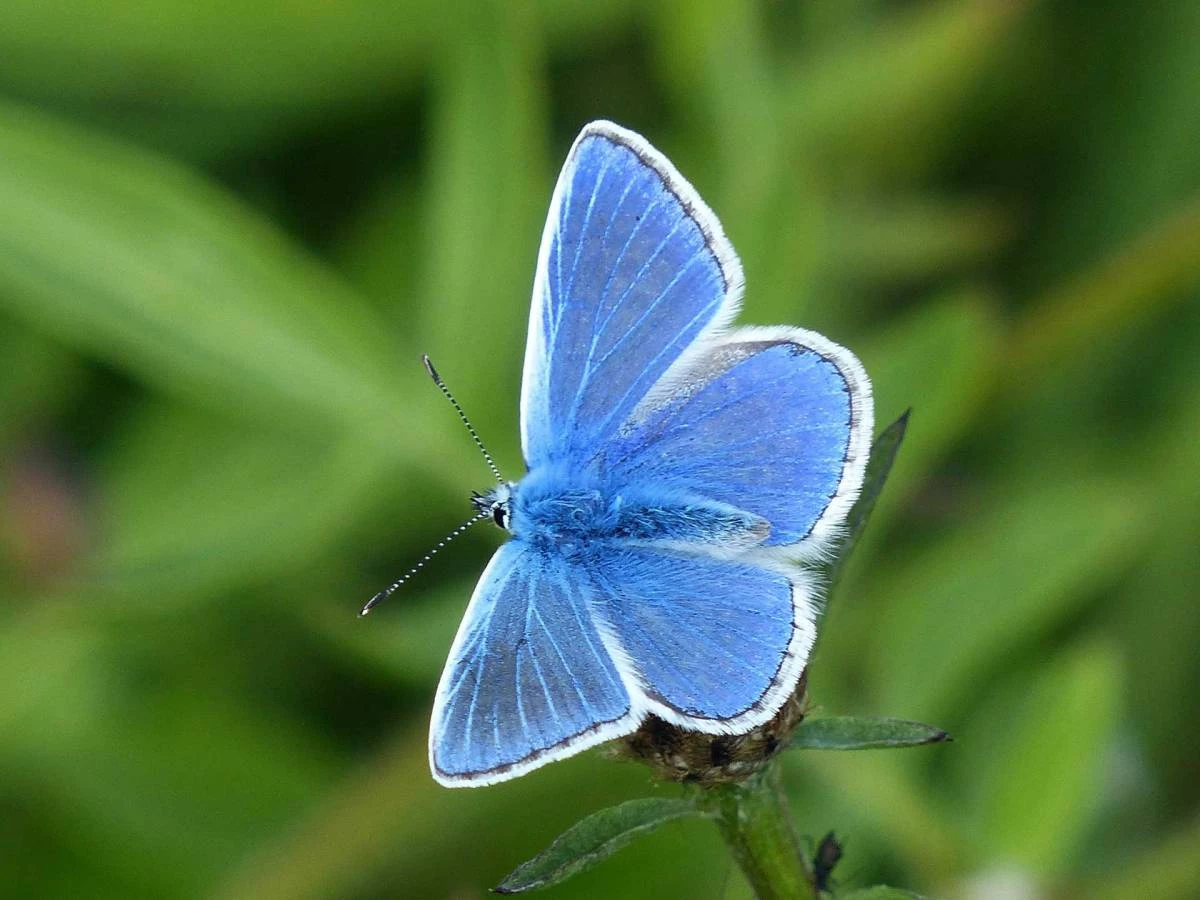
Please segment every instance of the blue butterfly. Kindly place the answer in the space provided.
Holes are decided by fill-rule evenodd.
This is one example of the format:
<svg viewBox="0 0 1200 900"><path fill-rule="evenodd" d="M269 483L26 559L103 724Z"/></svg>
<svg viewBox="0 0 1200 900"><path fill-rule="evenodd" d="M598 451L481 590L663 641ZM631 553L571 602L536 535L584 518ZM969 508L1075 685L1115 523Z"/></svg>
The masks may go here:
<svg viewBox="0 0 1200 900"><path fill-rule="evenodd" d="M715 216L671 163L642 137L608 121L586 125L569 153L552 198L537 262L519 416L527 475L475 498L477 509L513 535L492 557L473 594L440 682L432 715L430 761L434 778L449 787L494 784L632 732L651 714L687 729L714 734L742 733L770 720L795 688L815 638L816 588L801 564L827 553L862 485L873 422L871 384L852 353L813 332L784 326L729 330L743 291L743 268Z"/></svg>

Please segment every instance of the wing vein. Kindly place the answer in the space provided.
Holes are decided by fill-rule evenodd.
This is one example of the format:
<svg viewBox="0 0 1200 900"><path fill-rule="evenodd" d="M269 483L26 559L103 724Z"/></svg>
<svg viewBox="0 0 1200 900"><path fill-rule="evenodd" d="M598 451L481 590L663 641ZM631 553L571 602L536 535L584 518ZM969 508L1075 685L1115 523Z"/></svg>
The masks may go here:
<svg viewBox="0 0 1200 900"><path fill-rule="evenodd" d="M612 269L602 291L602 296L606 298L621 263L627 254L628 250L634 239L639 233L653 210L659 205L661 198L655 198L646 209L631 232L613 264ZM606 330L616 313L621 309L632 290L632 286L644 270L644 266L622 293L615 304L608 311L603 322L599 322L598 327L594 331L592 344L593 350L598 343L599 338ZM656 251L655 256L661 251L661 244L660 249Z"/></svg>
<svg viewBox="0 0 1200 900"><path fill-rule="evenodd" d="M578 231L579 237L571 269L570 279L565 293L560 301L560 306L565 307L565 297L569 296L573 291L580 258L593 211L600 187L611 164L611 158L606 158L597 174L595 183L593 187L583 221Z"/></svg>
<svg viewBox="0 0 1200 900"><path fill-rule="evenodd" d="M703 316L709 312L709 306L702 308L677 334L671 342L666 344L662 348L645 368L650 369L663 355L672 350L681 337ZM598 430L602 433L610 426L613 418L623 407L628 400L632 391L638 387L639 379L637 379L627 388L619 400L612 408Z"/></svg>
<svg viewBox="0 0 1200 900"><path fill-rule="evenodd" d="M582 706L588 717L594 721L596 717L595 713L583 692L580 685L553 635L539 612L535 610L534 615L537 621L560 662L567 677L580 700Z"/></svg>

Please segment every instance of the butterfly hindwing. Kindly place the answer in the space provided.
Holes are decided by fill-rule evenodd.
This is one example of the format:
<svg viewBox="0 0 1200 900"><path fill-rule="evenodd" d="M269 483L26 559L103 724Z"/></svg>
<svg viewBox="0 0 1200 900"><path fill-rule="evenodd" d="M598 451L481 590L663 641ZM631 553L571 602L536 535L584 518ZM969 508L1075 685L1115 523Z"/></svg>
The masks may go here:
<svg viewBox="0 0 1200 900"><path fill-rule="evenodd" d="M613 545L586 566L597 587L599 603L636 682L630 686L637 707L691 729L713 733L733 733L748 730L769 719L793 688L815 637L815 610L807 584L798 574L746 562L647 546Z"/></svg>
<svg viewBox="0 0 1200 900"><path fill-rule="evenodd" d="M669 162L636 134L604 121L587 125L572 148L555 189L539 255L524 368L521 417L523 449L530 468L553 461L578 469L584 467L685 349L701 336L728 322L735 313L742 287L742 269L715 216Z"/></svg>
<svg viewBox="0 0 1200 900"><path fill-rule="evenodd" d="M601 468L611 483L671 485L737 507L766 520L772 528L764 547L821 546L841 523L861 488L873 421L870 385L855 356L815 333L792 328L751 328L740 330L692 354L656 388L604 452Z"/></svg>
<svg viewBox="0 0 1200 900"><path fill-rule="evenodd" d="M589 612L586 583L573 576L561 558L535 550L520 541L511 541L498 550L477 586L446 665L435 702L430 741L431 768L436 778L446 785L486 784L512 777L535 766L631 731L630 699Z"/></svg>
<svg viewBox="0 0 1200 900"><path fill-rule="evenodd" d="M499 549L477 587L443 675L434 709L430 753L434 777L447 786L480 785L506 780L549 761L633 732L648 713L702 732L723 733L748 730L769 718L793 687L813 642L815 609L807 583L796 574L751 563L642 545L605 544L570 562L515 540Z"/></svg>

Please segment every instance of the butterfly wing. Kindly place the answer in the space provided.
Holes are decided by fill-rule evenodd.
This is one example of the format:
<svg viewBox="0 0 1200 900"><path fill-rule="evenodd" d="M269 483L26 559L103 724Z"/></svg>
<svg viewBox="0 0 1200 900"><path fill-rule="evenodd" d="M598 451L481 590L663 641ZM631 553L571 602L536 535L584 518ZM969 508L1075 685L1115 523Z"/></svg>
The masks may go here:
<svg viewBox="0 0 1200 900"><path fill-rule="evenodd" d="M533 768L627 733L636 727L628 693L589 611L589 583L568 573L564 560L515 540L499 548L479 581L450 653L435 699L430 736L430 760L435 779L448 786L484 785L515 777Z"/></svg>
<svg viewBox="0 0 1200 900"><path fill-rule="evenodd" d="M815 334L794 329L748 329L721 340L717 335L736 313L742 286L742 270L714 215L668 161L637 135L602 121L585 128L573 147L556 187L539 254L521 400L522 442L529 468L600 476L607 487L662 490L658 514L687 497L703 498L718 523L750 522L738 547L721 545L722 529L700 528L692 506L680 510L697 535L672 542L601 540L570 561L518 538L499 550L480 581L455 642L435 702L430 751L434 776L445 785L490 784L633 731L648 713L710 734L742 732L769 719L794 688L812 646L815 610L811 583L786 560L798 547L822 550L860 491L872 425L870 382L852 354Z"/></svg>
<svg viewBox="0 0 1200 900"><path fill-rule="evenodd" d="M744 510L766 520L772 527L762 546L782 548L793 556L821 552L846 517L861 488L874 423L870 383L860 363L850 352L815 333L793 328L744 328L710 344L696 346L655 388L604 451L600 467L609 483L655 485L691 492Z"/></svg>
<svg viewBox="0 0 1200 900"><path fill-rule="evenodd" d="M796 557L825 551L861 489L873 424L873 408L868 378L854 355L817 334L790 328L749 328L692 348L661 380L602 451L599 467L603 480L638 495L646 508L666 508L679 497L700 496L766 521L771 527L755 546L731 541L716 528L697 528L693 534L672 525L659 541L613 543L597 554L593 577L602 587L607 621L620 646L617 656L639 676L627 684L635 704L683 727L713 733L741 733L770 719L794 689L814 644L817 592L811 580L793 564ZM688 510L707 510L689 501Z"/></svg>
<svg viewBox="0 0 1200 900"><path fill-rule="evenodd" d="M631 733L649 713L696 730L717 733L743 732L770 718L794 687L813 641L815 612L808 583L796 573L780 568L619 542L607 543L570 562L514 539L499 549L481 578L452 649L435 701L430 741L431 768L437 781L449 787L484 785L511 779L542 765Z"/></svg>
<svg viewBox="0 0 1200 900"><path fill-rule="evenodd" d="M744 560L724 559L626 543L609 545L589 566L603 616L608 623L635 707L690 729L713 733L742 733L768 720L793 691L815 637L815 608L810 587L802 575L783 567L773 568Z"/></svg>
<svg viewBox="0 0 1200 900"><path fill-rule="evenodd" d="M523 377L521 423L524 456L530 468L557 462L577 470L584 468L664 373L693 342L728 323L736 313L743 283L741 265L714 215L672 165L640 136L605 121L588 124L572 147L553 194L538 259Z"/></svg>

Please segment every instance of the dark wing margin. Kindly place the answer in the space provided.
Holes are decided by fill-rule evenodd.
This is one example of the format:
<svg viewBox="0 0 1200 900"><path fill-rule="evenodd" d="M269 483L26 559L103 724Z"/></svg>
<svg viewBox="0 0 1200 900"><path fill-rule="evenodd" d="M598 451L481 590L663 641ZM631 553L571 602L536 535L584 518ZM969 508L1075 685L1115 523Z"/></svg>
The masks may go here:
<svg viewBox="0 0 1200 900"><path fill-rule="evenodd" d="M854 354L812 331L782 327L740 329L692 351L655 388L605 450L600 469L606 479L625 484L654 484L662 482L761 516L772 526L764 547L823 549L836 534L861 489L873 430L873 406L870 381Z"/></svg>
<svg viewBox="0 0 1200 900"><path fill-rule="evenodd" d="M743 285L742 268L716 217L674 166L639 135L603 120L586 126L572 147L554 191L538 259L525 360L521 406L522 443L530 468L549 462L584 468L652 387L691 344L728 324L737 313Z"/></svg>
<svg viewBox="0 0 1200 900"><path fill-rule="evenodd" d="M505 780L631 731L636 727L628 694L589 609L587 585L569 577L565 563L514 539L500 548L481 576L453 646L435 699L430 736L430 763L435 779L447 786L483 785Z"/></svg>
<svg viewBox="0 0 1200 900"><path fill-rule="evenodd" d="M803 575L787 567L644 546L622 545L596 558L590 569L597 586L598 605L621 649L622 668L628 667L635 706L682 727L709 733L743 733L770 719L795 689L814 641L816 609L813 588Z"/></svg>

